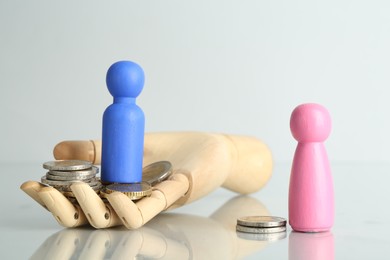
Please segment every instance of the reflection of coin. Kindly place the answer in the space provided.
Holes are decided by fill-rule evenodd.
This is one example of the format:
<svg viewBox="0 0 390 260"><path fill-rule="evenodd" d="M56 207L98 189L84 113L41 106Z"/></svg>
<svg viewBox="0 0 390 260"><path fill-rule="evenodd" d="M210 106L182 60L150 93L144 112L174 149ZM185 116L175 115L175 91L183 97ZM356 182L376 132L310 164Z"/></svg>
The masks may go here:
<svg viewBox="0 0 390 260"><path fill-rule="evenodd" d="M256 227L250 227L238 225L237 224L236 229L237 231L249 233L261 234L265 234L281 232L286 231L286 227L285 226L275 227L262 228Z"/></svg>
<svg viewBox="0 0 390 260"><path fill-rule="evenodd" d="M286 226L286 219L280 217L270 216L245 216L247 217L242 217L237 219L237 225L252 227L262 227L266 228L273 227Z"/></svg>
<svg viewBox="0 0 390 260"><path fill-rule="evenodd" d="M172 173L172 164L168 161L160 161L151 164L144 167L142 171L142 175L143 181L147 182L152 186L168 178Z"/></svg>
<svg viewBox="0 0 390 260"><path fill-rule="evenodd" d="M146 196L150 196L152 192L152 189L150 184L145 182L140 182L142 183L136 183L124 184L116 183L108 185L102 190L103 196L105 192L105 194L109 194L115 192L119 192L123 193L133 200L137 200L142 198Z"/></svg>
<svg viewBox="0 0 390 260"><path fill-rule="evenodd" d="M288 234L284 231L285 232L269 233L253 233L237 232L237 236L240 238L248 240L264 241L271 242L284 239L287 235Z"/></svg>
<svg viewBox="0 0 390 260"><path fill-rule="evenodd" d="M59 176L63 176L67 177L72 176L82 176L95 175L99 172L99 168L95 166L91 166L93 167L87 169L81 170L64 171L63 169L62 171L56 170L51 170L50 169L49 174Z"/></svg>
<svg viewBox="0 0 390 260"><path fill-rule="evenodd" d="M43 164L43 168L50 170L66 171L70 171L87 169L92 167L92 163L88 161L74 160L58 160L56 161L52 161L46 162Z"/></svg>

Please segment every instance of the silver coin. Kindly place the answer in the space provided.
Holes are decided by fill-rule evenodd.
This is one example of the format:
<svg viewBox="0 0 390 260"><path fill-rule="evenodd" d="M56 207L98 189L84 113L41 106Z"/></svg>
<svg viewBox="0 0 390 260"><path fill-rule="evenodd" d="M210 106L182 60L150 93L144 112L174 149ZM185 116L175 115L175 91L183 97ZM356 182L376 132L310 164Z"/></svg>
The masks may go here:
<svg viewBox="0 0 390 260"><path fill-rule="evenodd" d="M97 180L91 183L89 183L89 185L92 189L97 190L102 188L103 186L100 181Z"/></svg>
<svg viewBox="0 0 390 260"><path fill-rule="evenodd" d="M256 227L252 227L237 225L236 228L237 231L242 232L248 233L263 234L267 234L281 232L287 231L285 226L275 227L262 228Z"/></svg>
<svg viewBox="0 0 390 260"><path fill-rule="evenodd" d="M102 185L100 181L94 180L93 182L87 183L94 191L99 191L102 187ZM71 184L62 186L52 186L55 188L59 190L59 191L66 192L72 192L71 188L72 182Z"/></svg>
<svg viewBox="0 0 390 260"><path fill-rule="evenodd" d="M172 164L168 161L159 161L154 163L153 163L144 167L142 171L142 175L143 181L147 182L148 183L152 186L167 179L172 173Z"/></svg>
<svg viewBox="0 0 390 260"><path fill-rule="evenodd" d="M49 173L52 175L68 177L71 176L80 176L97 175L95 174L99 173L99 168L95 166L91 166L93 167L83 170L64 171L55 170L51 170L47 173Z"/></svg>
<svg viewBox="0 0 390 260"><path fill-rule="evenodd" d="M51 185L45 184L47 183L39 182L40 184L46 187L51 187Z"/></svg>
<svg viewBox="0 0 390 260"><path fill-rule="evenodd" d="M86 181L91 179L95 177L95 174L85 175L71 175L67 176L55 175L51 174L51 172L49 172L46 174L46 178L49 180L57 180L64 181L79 180Z"/></svg>
<svg viewBox="0 0 390 260"><path fill-rule="evenodd" d="M92 167L92 163L88 161L76 160L59 160L55 161L51 161L43 163L43 168L48 170L69 171L82 170L87 169Z"/></svg>
<svg viewBox="0 0 390 260"><path fill-rule="evenodd" d="M69 189L61 189L60 191L64 196L68 197L75 198L75 196L71 190L69 186ZM101 184L96 186L91 186L92 189L97 193L99 193L102 186Z"/></svg>
<svg viewBox="0 0 390 260"><path fill-rule="evenodd" d="M237 225L245 226L250 227L265 227L263 228L275 227L286 226L287 221L284 218L272 216L244 216L246 217L241 217L237 219Z"/></svg>
<svg viewBox="0 0 390 260"><path fill-rule="evenodd" d="M46 175L44 176L42 176L41 181L43 183L48 184L52 186L68 186L72 184L72 183L79 182L84 182L80 180L71 180L67 181L53 180L47 179Z"/></svg>
<svg viewBox="0 0 390 260"><path fill-rule="evenodd" d="M61 192L72 192L71 188L69 187L71 186L65 186L61 187L57 187L59 188L53 187L55 188ZM96 191L94 192L98 192L100 191L102 186L91 186L92 190Z"/></svg>
<svg viewBox="0 0 390 260"><path fill-rule="evenodd" d="M93 186L101 185L101 183L99 179L95 177L92 178L85 181L84 180L80 182L82 182L85 183L92 187ZM69 184L71 185L76 182L72 182L72 183Z"/></svg>

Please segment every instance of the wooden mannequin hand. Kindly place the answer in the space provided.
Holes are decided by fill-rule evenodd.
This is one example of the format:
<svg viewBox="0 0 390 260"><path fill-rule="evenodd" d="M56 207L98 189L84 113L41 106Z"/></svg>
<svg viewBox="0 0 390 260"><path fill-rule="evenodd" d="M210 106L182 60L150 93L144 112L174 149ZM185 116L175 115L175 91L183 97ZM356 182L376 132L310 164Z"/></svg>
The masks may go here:
<svg viewBox="0 0 390 260"><path fill-rule="evenodd" d="M167 180L155 185L151 196L143 198L135 203L128 197L122 193L116 192L106 195L107 200L100 198L92 188L87 183L74 183L70 187L75 197L69 199L56 189L34 181L29 181L22 184L21 189L45 208L51 212L59 224L66 227L77 227L82 225L89 224L96 228L106 228L123 224L129 229L135 229L140 227L156 215L167 208L187 192L189 186L188 179L183 175L175 173Z"/></svg>
<svg viewBox="0 0 390 260"><path fill-rule="evenodd" d="M96 228L106 228L122 224L131 229L139 228L163 210L181 206L204 196L221 186L243 194L254 192L263 187L270 177L272 169L272 158L269 150L264 144L255 138L204 133L186 132L176 133L154 133L145 135L144 165L163 160L169 161L173 164L174 173L169 179L158 184L154 188L151 196L143 198L135 203L122 193L115 192L108 195L105 202L85 183L75 183L70 187L76 199L68 199L55 189L33 181L26 182L21 187L27 194L52 213L58 222L65 227L75 227L89 223ZM100 164L100 151L101 143L97 141L67 141L57 145L54 152L56 159L87 159L96 164Z"/></svg>

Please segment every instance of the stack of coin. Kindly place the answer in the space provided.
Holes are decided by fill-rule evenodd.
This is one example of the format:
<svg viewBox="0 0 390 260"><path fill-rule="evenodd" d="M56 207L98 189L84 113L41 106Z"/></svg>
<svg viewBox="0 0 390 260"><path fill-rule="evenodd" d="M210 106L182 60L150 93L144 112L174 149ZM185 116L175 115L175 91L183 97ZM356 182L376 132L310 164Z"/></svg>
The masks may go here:
<svg viewBox="0 0 390 260"><path fill-rule="evenodd" d="M236 231L240 232L260 235L260 239L257 240L271 240L276 237L283 238L286 230L286 219L280 217L270 216L249 216L245 217L237 218L237 222ZM275 235L271 235L269 234L277 234ZM259 238L257 235L256 238Z"/></svg>
<svg viewBox="0 0 390 260"><path fill-rule="evenodd" d="M74 197L74 196L70 188L71 185L76 182L82 182L87 183L98 194L102 186L100 180L95 176L99 171L98 167L92 165L92 163L87 161L73 160L59 160L57 161L51 161L43 163L43 168L49 170L46 175L41 178L41 182L55 188L68 197Z"/></svg>

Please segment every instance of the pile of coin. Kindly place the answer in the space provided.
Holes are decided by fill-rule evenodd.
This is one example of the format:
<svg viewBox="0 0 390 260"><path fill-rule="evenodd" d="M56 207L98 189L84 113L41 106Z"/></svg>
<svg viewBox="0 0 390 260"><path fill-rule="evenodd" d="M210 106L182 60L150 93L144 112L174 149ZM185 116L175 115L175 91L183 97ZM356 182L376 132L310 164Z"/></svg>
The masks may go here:
<svg viewBox="0 0 390 260"><path fill-rule="evenodd" d="M246 217L242 217L237 219L237 224L236 229L238 232L240 237L244 238L248 238L248 234L255 234L254 239L259 240L266 240L268 241L280 239L285 237L286 225L287 221L284 218L272 216L248 216Z"/></svg>
<svg viewBox="0 0 390 260"><path fill-rule="evenodd" d="M99 167L93 166L91 162L78 160L58 160L56 161L51 161L43 163L43 168L48 170L45 176L41 177L41 182L55 188L68 197L74 197L73 193L70 188L71 185L76 182L82 182L87 183L98 194L102 186L100 180L95 176L99 171Z"/></svg>

